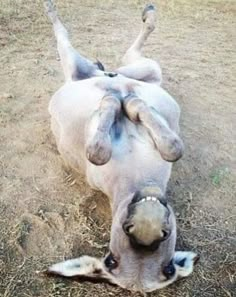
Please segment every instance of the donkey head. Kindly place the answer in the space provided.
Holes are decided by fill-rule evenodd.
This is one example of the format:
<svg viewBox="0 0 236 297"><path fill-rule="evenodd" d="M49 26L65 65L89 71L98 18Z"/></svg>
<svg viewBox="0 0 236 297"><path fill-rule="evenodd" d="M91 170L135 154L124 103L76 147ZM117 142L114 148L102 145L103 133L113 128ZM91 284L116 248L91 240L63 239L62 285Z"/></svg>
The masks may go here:
<svg viewBox="0 0 236 297"><path fill-rule="evenodd" d="M62 262L54 265L50 267L48 273L51 275L58 275L75 279L79 281L104 282L118 285L126 289L143 292L149 292L166 286L172 283L179 278L188 276L193 270L193 266L198 258L196 254L191 252L175 252L176 234L176 226L175 217L172 209L163 196L158 188L146 188L134 194L132 199L128 206L124 204L119 207L113 218L112 226L111 230L110 251L104 258L100 259L87 256L83 256L79 258Z"/></svg>

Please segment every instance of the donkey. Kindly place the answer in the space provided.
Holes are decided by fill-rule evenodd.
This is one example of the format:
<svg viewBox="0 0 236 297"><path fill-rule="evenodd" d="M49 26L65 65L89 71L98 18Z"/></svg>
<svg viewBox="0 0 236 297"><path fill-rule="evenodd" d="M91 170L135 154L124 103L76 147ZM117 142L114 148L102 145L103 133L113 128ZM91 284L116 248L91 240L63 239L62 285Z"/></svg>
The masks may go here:
<svg viewBox="0 0 236 297"><path fill-rule="evenodd" d="M109 197L112 211L112 222L109 252L103 259L86 256L52 265L48 270L48 274L94 281L105 281L133 291L148 292L165 287L180 278L191 274L198 255L192 252L175 251L176 237L176 220L172 209L165 196L166 188L171 172L172 163L180 158L183 152L183 143L179 136L179 126L180 108L173 98L161 87L162 75L158 63L143 56L141 50L145 42L155 27L155 9L153 5L146 5L142 15L142 28L137 38L123 57L123 66L113 72L105 71L101 63L94 63L79 54L72 46L69 40L67 31L59 19L54 4L48 0L45 5L54 30L60 59L65 77L65 83L53 96L49 105L49 112L51 116L51 127L56 139L57 147L65 162L74 169L84 173L91 188L102 191Z"/></svg>

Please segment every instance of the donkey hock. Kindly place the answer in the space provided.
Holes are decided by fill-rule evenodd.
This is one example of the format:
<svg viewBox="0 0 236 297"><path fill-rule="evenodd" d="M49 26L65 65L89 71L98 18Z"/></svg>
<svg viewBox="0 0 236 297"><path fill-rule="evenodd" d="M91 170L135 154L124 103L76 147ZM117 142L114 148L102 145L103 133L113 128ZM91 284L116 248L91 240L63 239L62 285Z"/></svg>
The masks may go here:
<svg viewBox="0 0 236 297"><path fill-rule="evenodd" d="M175 252L176 234L176 226L175 217L172 209L165 199L166 186L170 176L172 163L180 158L183 152L183 143L178 135L180 110L178 105L170 95L160 87L162 77L159 65L154 61L142 56L141 50L146 40L155 27L155 8L151 5L146 6L142 15L142 27L139 35L123 57L123 65L114 72L107 72L100 63L94 63L80 55L72 46L69 40L67 31L59 19L52 1L47 1L45 5L54 30L61 62L65 77L65 84L55 93L50 102L51 126L56 139L58 149L66 163L75 169L84 173L90 186L105 193L110 199L113 217L111 231L110 252L102 259L85 256L53 265L49 269L49 274L95 281L106 281L134 291L149 292L167 286L179 278L188 276L192 272L197 255L191 252Z"/></svg>

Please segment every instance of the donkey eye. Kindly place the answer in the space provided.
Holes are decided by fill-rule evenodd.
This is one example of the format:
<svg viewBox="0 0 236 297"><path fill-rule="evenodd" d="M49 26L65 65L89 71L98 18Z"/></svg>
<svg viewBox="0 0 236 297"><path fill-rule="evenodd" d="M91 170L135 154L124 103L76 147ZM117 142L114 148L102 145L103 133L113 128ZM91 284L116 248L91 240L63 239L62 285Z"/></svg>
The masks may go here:
<svg viewBox="0 0 236 297"><path fill-rule="evenodd" d="M109 254L105 259L104 263L105 265L110 271L117 268L118 267L118 263L117 261L112 254L113 253L109 253Z"/></svg>
<svg viewBox="0 0 236 297"><path fill-rule="evenodd" d="M174 264L173 265L173 260L171 260L171 261L165 268L164 266L163 273L167 279L168 279L172 278L175 274L176 270Z"/></svg>

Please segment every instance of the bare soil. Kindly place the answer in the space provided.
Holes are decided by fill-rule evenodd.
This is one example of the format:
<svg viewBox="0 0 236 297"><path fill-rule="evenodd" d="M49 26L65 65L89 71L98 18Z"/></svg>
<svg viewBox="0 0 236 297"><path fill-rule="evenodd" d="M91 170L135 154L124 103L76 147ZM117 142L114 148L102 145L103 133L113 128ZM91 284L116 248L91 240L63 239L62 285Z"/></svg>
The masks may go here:
<svg viewBox="0 0 236 297"><path fill-rule="evenodd" d="M0 297L27 297L31 296L50 297L140 296L140 295L102 284L94 285L46 278L40 273L51 264L65 258L84 254L101 255L105 253L109 239L110 215L106 197L89 189L83 177L75 177L65 168L56 148L50 129L50 122L47 107L50 97L63 83L63 76L57 58L54 39L51 27L45 15L41 1L11 0L0 0L0 84L0 256ZM146 54L160 61L164 74L164 86L178 101L182 110L181 128L186 150L184 157L175 164L168 191L168 195L177 215L178 227L178 248L196 251L202 256L200 262L191 276L165 289L152 293L150 297L236 297L236 202L235 169L236 127L236 55L235 51L236 5L234 0L170 0L166 1L153 1L158 7L158 28L151 37L146 48ZM57 0L57 5L61 16L72 34L73 43L81 52L94 60L98 57L110 70L118 66L121 56L139 30L141 11L145 3L140 0L103 0L69 1Z"/></svg>

